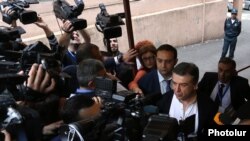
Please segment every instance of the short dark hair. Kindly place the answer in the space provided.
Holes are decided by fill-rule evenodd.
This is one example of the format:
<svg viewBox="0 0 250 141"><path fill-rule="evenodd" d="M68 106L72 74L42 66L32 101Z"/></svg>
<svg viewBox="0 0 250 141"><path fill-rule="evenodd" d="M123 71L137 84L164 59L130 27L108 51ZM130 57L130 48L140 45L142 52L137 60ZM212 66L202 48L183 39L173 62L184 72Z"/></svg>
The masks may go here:
<svg viewBox="0 0 250 141"><path fill-rule="evenodd" d="M94 105L95 102L89 97L85 95L77 95L68 99L65 103L61 111L61 116L64 122L64 123L68 124L72 122L76 122L77 121L82 120L80 116L79 117L79 112L81 109L88 108Z"/></svg>
<svg viewBox="0 0 250 141"><path fill-rule="evenodd" d="M160 51L169 51L173 53L174 55L174 59L177 59L177 52L176 47L175 49L172 45L166 44L164 44L160 46L157 48L156 54L157 53Z"/></svg>
<svg viewBox="0 0 250 141"><path fill-rule="evenodd" d="M224 57L220 59L219 62L219 63L228 64L232 65L233 69L236 69L236 62L232 59L228 57Z"/></svg>
<svg viewBox="0 0 250 141"><path fill-rule="evenodd" d="M105 68L102 62L98 60L94 59L86 59L79 63L79 65L77 67L77 78L80 86L87 87L88 87L88 83L93 80L94 80L95 77L97 77L99 72L103 70L105 70Z"/></svg>
<svg viewBox="0 0 250 141"><path fill-rule="evenodd" d="M173 73L175 73L182 76L187 75L191 75L193 78L193 82L196 83L198 82L199 78L199 71L198 67L194 64L193 63L181 62L183 63L179 63L173 70Z"/></svg>
<svg viewBox="0 0 250 141"><path fill-rule="evenodd" d="M99 48L97 45L90 43L84 43L80 44L80 45L76 53L76 58L78 65L82 60L89 59L96 59L102 61L103 61L102 58Z"/></svg>

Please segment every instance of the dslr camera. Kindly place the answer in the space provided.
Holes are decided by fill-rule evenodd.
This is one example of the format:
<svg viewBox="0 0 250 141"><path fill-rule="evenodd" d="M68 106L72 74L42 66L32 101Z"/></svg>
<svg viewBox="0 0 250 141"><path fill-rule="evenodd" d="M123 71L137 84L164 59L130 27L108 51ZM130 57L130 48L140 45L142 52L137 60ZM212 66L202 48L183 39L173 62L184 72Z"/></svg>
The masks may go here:
<svg viewBox="0 0 250 141"><path fill-rule="evenodd" d="M63 0L57 0L53 2L53 10L55 14L56 17L62 20L69 20L72 24L74 30L79 30L83 29L87 27L87 21L84 19L79 19L77 18L82 12L84 8L84 4L82 0L75 0L76 6L74 6L70 5L67 1Z"/></svg>
<svg viewBox="0 0 250 141"><path fill-rule="evenodd" d="M40 3L36 0L32 0L28 1L24 0L6 0L0 4L0 6L1 12L5 7L9 7L10 9L8 10L12 10L15 11L14 13L10 15L3 13L2 14L3 18L2 16L3 21L9 24L13 23L11 22L18 19L24 24L28 24L36 22L38 18L36 12L31 10L25 10L25 8L29 8L29 4L35 4Z"/></svg>

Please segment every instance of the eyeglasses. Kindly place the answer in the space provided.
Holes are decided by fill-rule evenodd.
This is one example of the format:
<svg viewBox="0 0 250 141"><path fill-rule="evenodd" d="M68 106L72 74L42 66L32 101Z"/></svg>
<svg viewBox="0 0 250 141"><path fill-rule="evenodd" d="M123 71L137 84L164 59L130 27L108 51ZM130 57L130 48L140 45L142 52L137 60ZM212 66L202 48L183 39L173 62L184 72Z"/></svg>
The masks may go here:
<svg viewBox="0 0 250 141"><path fill-rule="evenodd" d="M147 57L143 57L142 59L145 63L147 61L151 61L155 60L155 56L151 56Z"/></svg>

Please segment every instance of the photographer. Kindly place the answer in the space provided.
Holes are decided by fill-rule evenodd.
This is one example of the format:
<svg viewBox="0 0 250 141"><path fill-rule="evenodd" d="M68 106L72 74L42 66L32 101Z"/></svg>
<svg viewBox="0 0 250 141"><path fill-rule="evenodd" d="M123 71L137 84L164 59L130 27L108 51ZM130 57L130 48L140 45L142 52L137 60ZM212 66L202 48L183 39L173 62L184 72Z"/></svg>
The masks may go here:
<svg viewBox="0 0 250 141"><path fill-rule="evenodd" d="M43 139L46 140L52 137L57 135L56 131L60 126L62 124L61 119L59 116L59 112L61 108L62 101L64 101L64 99L62 96L61 98L55 93L56 89L56 82L54 78L50 75L50 73L45 70L41 64L33 64L29 72L29 77L26 83L26 85L28 88L28 94L32 95L35 99L33 100L38 99L35 101L25 100L17 102L21 105L32 108L38 112L41 118L41 122L43 129Z"/></svg>
<svg viewBox="0 0 250 141"><path fill-rule="evenodd" d="M94 78L98 76L106 76L106 72L102 62L99 61L94 59L86 59L81 62L77 68L77 76L80 87L81 88L77 89L76 93L71 95L71 96L66 102L63 107L62 111L62 115L63 121L67 124L80 121L83 120L91 119L93 120L99 117L101 113L102 101L99 97L95 97L95 93L94 91L95 89ZM87 139L94 140L103 140L107 139L108 141L107 137L109 137L109 133L105 134L103 134L101 138L98 136L93 136L96 134L101 134L99 130L102 130L100 129L96 129L97 131L91 129L95 127L93 127L87 131L92 132L84 135ZM106 130L103 131L106 132L111 129L110 128ZM115 127L117 126L113 126L111 127ZM86 127L81 127L84 128ZM105 137L107 138L102 138Z"/></svg>
<svg viewBox="0 0 250 141"><path fill-rule="evenodd" d="M38 15L38 20L35 22L33 23L36 25L42 29L43 29L44 32L49 42L50 47L50 51L51 49L54 53L55 52L59 50L59 45L57 39L52 31L49 27L47 23L44 21L40 15Z"/></svg>
<svg viewBox="0 0 250 141"><path fill-rule="evenodd" d="M61 28L64 32L62 36L60 37L59 42L59 43L64 49L62 52L63 57L62 61L63 67L65 67L69 65L75 65L77 64L75 55L77 50L79 46L82 42L79 36L79 34L81 35L83 39L86 43L90 43L90 37L88 33L83 29L87 27L87 22L85 19L81 19L77 18L82 12L84 8L84 5L83 0L75 0L76 5L74 6L69 4L67 1L63 0L57 0L53 2L53 9L55 16L61 20L63 24L62 28Z"/></svg>
<svg viewBox="0 0 250 141"><path fill-rule="evenodd" d="M81 43L82 45L81 39L79 35L79 32L83 39L84 39L85 43L90 43L91 40L89 35L86 30L82 29L77 31L73 31L73 27L71 22L68 20L67 20L63 22L62 30L64 31L63 35L60 37L59 42L60 46L62 46L65 48L63 52L62 51L63 56L64 56L62 61L63 67L65 67L69 65L76 65L77 63L76 57L76 53L80 45Z"/></svg>

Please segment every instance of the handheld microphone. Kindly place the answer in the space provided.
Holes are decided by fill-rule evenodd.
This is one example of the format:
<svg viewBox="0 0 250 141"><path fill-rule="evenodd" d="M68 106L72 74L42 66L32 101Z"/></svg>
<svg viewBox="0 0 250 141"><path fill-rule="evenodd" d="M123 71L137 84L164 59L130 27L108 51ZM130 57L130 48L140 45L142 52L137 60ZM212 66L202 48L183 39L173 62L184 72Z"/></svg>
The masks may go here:
<svg viewBox="0 0 250 141"><path fill-rule="evenodd" d="M219 118L221 114L222 113L217 112L219 113L216 113L215 117L214 115L214 120L217 125L224 125L220 120L220 118Z"/></svg>
<svg viewBox="0 0 250 141"><path fill-rule="evenodd" d="M219 125L237 125L242 121L240 120L249 119L250 117L250 111L248 110L250 105L250 102L248 101L244 104L236 111L234 109L231 105L227 107L224 113L217 113L214 118L214 121Z"/></svg>
<svg viewBox="0 0 250 141"><path fill-rule="evenodd" d="M237 118L234 119L227 114L225 113L221 113L219 112L215 115L214 120L216 123L216 124L221 125L238 125L240 123L241 119Z"/></svg>

